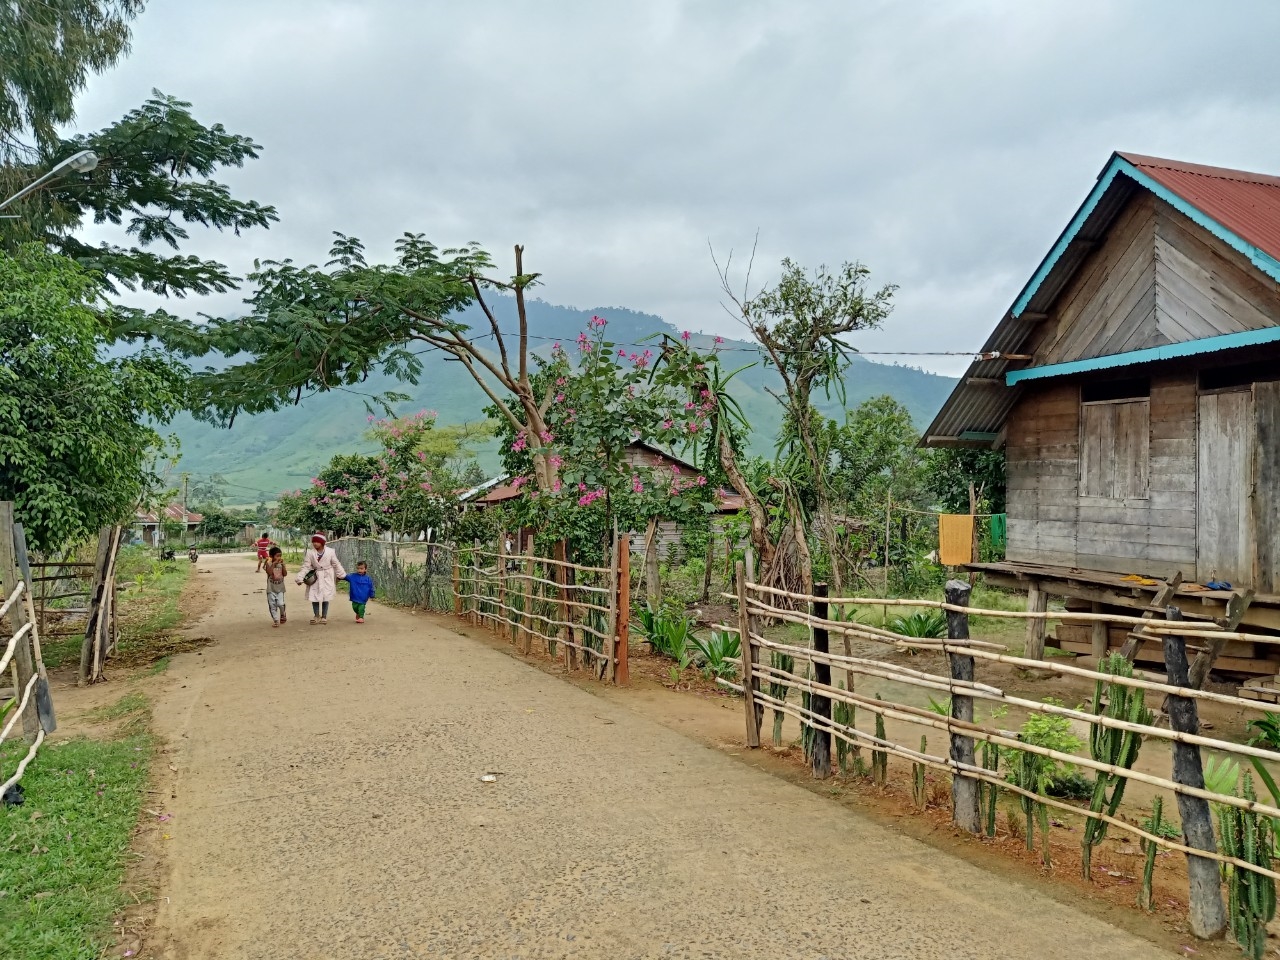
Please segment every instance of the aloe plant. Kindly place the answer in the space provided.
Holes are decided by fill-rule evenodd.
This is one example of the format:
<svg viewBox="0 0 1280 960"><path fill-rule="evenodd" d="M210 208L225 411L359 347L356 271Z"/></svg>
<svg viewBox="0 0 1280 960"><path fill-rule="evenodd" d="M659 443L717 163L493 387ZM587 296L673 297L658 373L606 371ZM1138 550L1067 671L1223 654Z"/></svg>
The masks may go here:
<svg viewBox="0 0 1280 960"><path fill-rule="evenodd" d="M740 639L737 634L724 631L713 631L709 639L704 640L692 635L688 641L701 661L704 672L710 677L724 678L735 676L738 666L730 661L739 657L741 653Z"/></svg>
<svg viewBox="0 0 1280 960"><path fill-rule="evenodd" d="M770 655L770 664L773 670L789 675L794 673L795 662L793 656L776 651L772 651ZM771 675L767 690L768 696L775 700L785 702L791 686ZM781 709L773 708L773 744L775 748L782 748L782 731L785 714Z"/></svg>
<svg viewBox="0 0 1280 960"><path fill-rule="evenodd" d="M892 618L889 623L889 629L893 632L906 637L926 639L934 639L945 638L947 634L947 623L945 614L941 610L932 609Z"/></svg>

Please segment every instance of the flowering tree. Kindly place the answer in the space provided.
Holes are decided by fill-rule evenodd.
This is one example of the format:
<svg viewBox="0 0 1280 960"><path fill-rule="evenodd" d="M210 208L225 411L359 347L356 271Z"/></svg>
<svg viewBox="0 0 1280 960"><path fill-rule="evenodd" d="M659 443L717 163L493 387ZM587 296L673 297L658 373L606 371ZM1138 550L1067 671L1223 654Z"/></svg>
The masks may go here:
<svg viewBox="0 0 1280 960"><path fill-rule="evenodd" d="M596 316L569 349L555 343L548 359L535 358L530 383L540 401L544 430L536 439L525 429L504 431L504 462L516 485L529 491L517 504L517 519L544 532L549 539L568 539L578 555L595 553L616 521L624 529L638 528L655 519L682 520L713 507L716 487L705 472L682 471L679 467L639 465L627 460L627 447L639 440L675 450L694 449L711 424L712 403L708 398L692 399L668 365L655 370L657 356L651 348L629 351L606 339L607 320ZM692 354L685 343L678 341L662 349ZM539 484L539 458L550 484Z"/></svg>
<svg viewBox="0 0 1280 960"><path fill-rule="evenodd" d="M430 527L439 527L450 512L450 485L438 492L430 455L422 448L427 435L434 429L436 413L423 411L410 417L373 421L371 432L384 446L377 455L336 455L312 482L310 490L282 494L279 499L278 520L293 528L324 530L340 534L376 534L383 531L414 534Z"/></svg>

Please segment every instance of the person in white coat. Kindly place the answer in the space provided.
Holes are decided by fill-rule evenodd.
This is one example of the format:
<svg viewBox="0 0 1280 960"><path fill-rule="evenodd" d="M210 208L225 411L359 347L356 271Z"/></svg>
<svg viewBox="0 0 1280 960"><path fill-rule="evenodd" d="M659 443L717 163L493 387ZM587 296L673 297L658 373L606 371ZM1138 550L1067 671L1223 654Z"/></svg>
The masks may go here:
<svg viewBox="0 0 1280 960"><path fill-rule="evenodd" d="M307 599L312 603L313 613L312 624L327 624L327 616L330 603L336 595L336 581L346 577L346 573L334 551L327 547L327 539L317 532L311 539L312 548L307 550L296 580L298 584L307 583ZM315 574L310 579L308 574Z"/></svg>

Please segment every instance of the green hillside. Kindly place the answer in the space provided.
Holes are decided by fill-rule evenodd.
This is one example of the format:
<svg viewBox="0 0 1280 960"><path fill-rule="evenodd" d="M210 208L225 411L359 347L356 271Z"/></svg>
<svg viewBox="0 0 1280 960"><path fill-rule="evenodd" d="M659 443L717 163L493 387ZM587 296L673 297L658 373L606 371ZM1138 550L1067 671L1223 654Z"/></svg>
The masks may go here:
<svg viewBox="0 0 1280 960"><path fill-rule="evenodd" d="M373 449L365 435L369 413L366 397L344 391L306 397L299 405L270 413L238 418L231 429L222 429L182 416L171 428L181 442L180 470L200 479L219 473L230 483L228 502L243 504L274 500L279 492L304 485L334 453ZM423 375L416 386L377 375L361 386L362 395L395 390L412 396L410 401L398 405L398 413L438 410L440 423L462 423L479 419L487 400L459 363L446 362L439 354L427 354ZM872 396L888 393L905 405L921 427L931 418L954 386L955 380L907 367L876 363L858 357L846 373L847 400L851 407ZM657 332L676 332L661 318L620 308L601 308L588 312L534 301L530 306L530 328L537 336L538 351L548 351L557 339L570 344L595 312L609 319L609 336L618 343L635 344ZM781 421L780 408L764 389L779 386L775 373L758 364L734 379L735 394L753 426L750 442L753 453L771 453ZM730 341L724 345L729 369L751 362L759 354L745 343ZM494 471L499 463L495 443L480 451L481 465ZM510 304L497 304L502 328L514 327ZM836 403L819 403L829 416L841 415Z"/></svg>

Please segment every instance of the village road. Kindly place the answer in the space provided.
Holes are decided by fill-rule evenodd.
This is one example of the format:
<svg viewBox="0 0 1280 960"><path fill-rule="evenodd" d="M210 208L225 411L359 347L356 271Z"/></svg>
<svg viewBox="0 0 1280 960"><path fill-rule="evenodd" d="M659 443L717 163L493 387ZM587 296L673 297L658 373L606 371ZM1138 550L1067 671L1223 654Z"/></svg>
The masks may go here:
<svg viewBox="0 0 1280 960"><path fill-rule="evenodd" d="M209 613L194 628L218 643L173 660L155 712L175 770L164 845L169 868L147 954L174 960L441 958L865 958L1071 958L1140 960L1167 955L1150 944L1018 884L910 839L551 676L457 632L450 621L371 604L369 623L358 627L340 601L328 627L310 626L300 590L290 584L291 623L273 631L252 558L202 558L200 580L217 593Z"/></svg>

